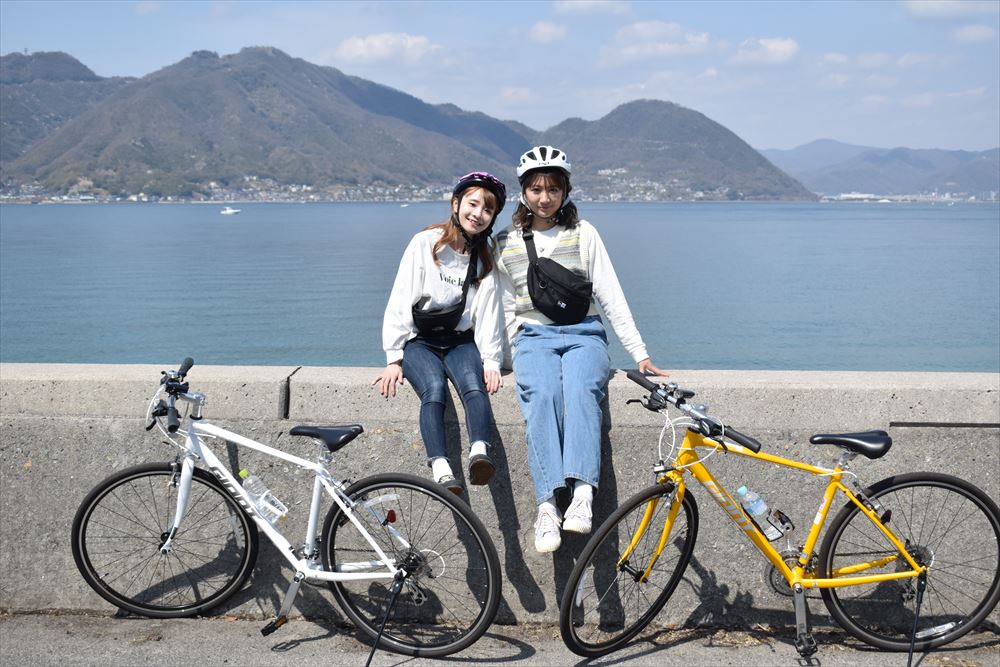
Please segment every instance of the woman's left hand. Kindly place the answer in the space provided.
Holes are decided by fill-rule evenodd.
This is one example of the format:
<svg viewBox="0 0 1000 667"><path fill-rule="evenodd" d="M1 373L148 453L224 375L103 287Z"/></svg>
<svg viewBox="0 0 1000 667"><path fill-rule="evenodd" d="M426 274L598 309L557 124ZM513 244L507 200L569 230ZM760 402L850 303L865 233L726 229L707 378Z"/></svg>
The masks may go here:
<svg viewBox="0 0 1000 667"><path fill-rule="evenodd" d="M650 358L647 358L639 362L638 369L645 375L650 376L668 377L669 373L660 369L653 364Z"/></svg>
<svg viewBox="0 0 1000 667"><path fill-rule="evenodd" d="M484 370L484 381L488 394L495 394L503 385L501 374L499 371L491 370Z"/></svg>

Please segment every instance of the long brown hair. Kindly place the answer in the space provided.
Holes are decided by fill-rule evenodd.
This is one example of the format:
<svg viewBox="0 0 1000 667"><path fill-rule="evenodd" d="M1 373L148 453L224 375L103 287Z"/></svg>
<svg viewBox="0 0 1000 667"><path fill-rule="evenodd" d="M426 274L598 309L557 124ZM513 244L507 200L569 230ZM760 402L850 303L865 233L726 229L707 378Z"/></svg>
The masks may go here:
<svg viewBox="0 0 1000 667"><path fill-rule="evenodd" d="M555 168L533 171L526 175L521 185L522 199L524 191L535 184L540 179L551 181L564 192L564 197L568 197L572 188L568 178L563 170ZM554 216L554 223L571 229L579 223L579 215L575 204L571 201L566 201ZM520 230L530 229L533 215L530 209L519 199L517 206L512 216L513 226Z"/></svg>
<svg viewBox="0 0 1000 667"><path fill-rule="evenodd" d="M492 228L495 220L491 220L490 226L478 235L473 250L478 261L478 274L474 283L477 288L481 281L494 269L493 252L494 241L491 235ZM466 242L460 231L460 224L457 214L453 211L449 219L427 226L426 230L441 229L441 235L432 248L432 253L435 264L440 266L439 254L441 249L460 240ZM488 189L476 185L461 192L462 198L468 190L479 189L485 200L485 204L495 210L498 204L496 196ZM452 197L450 205L454 208L456 203L460 204L460 197Z"/></svg>

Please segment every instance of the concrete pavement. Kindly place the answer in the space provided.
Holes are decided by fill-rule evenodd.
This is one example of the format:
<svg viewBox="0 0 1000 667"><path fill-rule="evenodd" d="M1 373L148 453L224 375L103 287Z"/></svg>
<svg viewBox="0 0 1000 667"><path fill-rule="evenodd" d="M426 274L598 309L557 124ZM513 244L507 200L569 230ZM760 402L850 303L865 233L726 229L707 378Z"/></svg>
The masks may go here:
<svg viewBox="0 0 1000 667"><path fill-rule="evenodd" d="M227 617L174 620L160 620L84 615L0 615L0 663L8 665L57 666L193 665L204 667L217 665L256 666L364 665L371 647L349 631L324 622L296 619L272 635L263 638L258 631L264 623ZM854 640L838 629L816 633L819 651L809 663L800 660L792 645L791 629L739 631L712 629L672 631L648 637L604 658L587 661L569 652L559 637L558 628L544 624L494 625L482 639L465 651L444 659L418 659L378 650L374 657L372 667L469 665L515 667L592 665L597 666L683 665L687 667L752 665L777 666L813 665L827 667L905 666L908 659L905 653L882 653ZM961 639L956 646L914 656L913 664L925 667L995 667L1000 664L1000 635L997 627L988 628Z"/></svg>

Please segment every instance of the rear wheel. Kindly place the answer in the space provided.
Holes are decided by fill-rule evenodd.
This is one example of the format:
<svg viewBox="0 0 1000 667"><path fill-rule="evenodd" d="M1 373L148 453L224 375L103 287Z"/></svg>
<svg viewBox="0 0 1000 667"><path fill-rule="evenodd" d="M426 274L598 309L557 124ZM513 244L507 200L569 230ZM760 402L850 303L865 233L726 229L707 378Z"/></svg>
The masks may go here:
<svg viewBox="0 0 1000 667"><path fill-rule="evenodd" d="M167 462L137 466L112 475L89 493L77 511L72 528L72 550L76 564L87 583L107 601L130 612L157 618L183 617L200 614L221 603L240 589L251 573L257 557L258 539L257 527L213 477L204 470L195 469L186 514L169 553L160 552L174 518L180 470Z"/></svg>
<svg viewBox="0 0 1000 667"><path fill-rule="evenodd" d="M889 477L864 492L892 514L887 525L919 564L927 567L926 591L919 612L915 648L918 652L945 645L970 631L990 613L1000 598L1000 513L995 503L978 488L961 479L937 473L914 473ZM822 589L823 599L832 616L853 636L883 650L908 650L914 621L917 579L907 578L866 585ZM882 533L852 502L843 508L830 525L820 552L819 569L827 575L853 564L883 561L882 566L855 573L859 575L909 571L910 567Z"/></svg>
<svg viewBox="0 0 1000 667"><path fill-rule="evenodd" d="M690 559L697 535L698 515L696 503L690 494L685 494L668 539L647 578L643 579L658 545L671 505L671 489L657 484L640 492L625 502L600 526L583 550L568 580L560 611L560 629L565 644L576 654L587 657L601 656L621 648L645 628L664 606L676 588ZM641 523L648 509L651 513L648 526L639 536ZM636 546L620 564L623 555L634 540Z"/></svg>
<svg viewBox="0 0 1000 667"><path fill-rule="evenodd" d="M477 640L491 625L500 602L500 568L498 555L486 529L465 502L442 487L415 476L400 474L380 474L358 481L346 490L357 518L395 566L407 574L380 641L380 647L413 656L440 657L462 650ZM375 550L336 504L328 514L323 528L324 542L323 556L326 569L335 572L377 573L386 571ZM329 584L339 604L357 627L374 639L377 635L391 598L392 579L362 579Z"/></svg>

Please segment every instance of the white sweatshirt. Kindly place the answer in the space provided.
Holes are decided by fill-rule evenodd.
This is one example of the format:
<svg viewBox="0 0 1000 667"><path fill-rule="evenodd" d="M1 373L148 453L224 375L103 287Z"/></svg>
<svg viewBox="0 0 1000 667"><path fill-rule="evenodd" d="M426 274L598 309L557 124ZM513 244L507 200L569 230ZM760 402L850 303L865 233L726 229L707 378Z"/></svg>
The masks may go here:
<svg viewBox="0 0 1000 667"><path fill-rule="evenodd" d="M579 224L582 261L593 287L593 293L626 351L638 363L649 356L636 325L605 246L597 230L587 221L581 220ZM504 248L511 246L522 252L525 245L520 231L511 227L500 233L500 239L506 234L506 239L498 244L496 256L501 287L507 338L513 348L514 335L524 323L543 324L548 325L554 322L536 309L516 312L513 280L502 260ZM557 225L547 231L534 231L534 241L538 257L548 257L556 245L559 236L567 231L564 227ZM588 315L598 315L597 309L592 301Z"/></svg>
<svg viewBox="0 0 1000 667"><path fill-rule="evenodd" d="M440 267L435 264L432 252L435 242L440 238L441 229L423 230L414 236L404 252L384 314L382 336L388 364L403 359L403 349L407 341L419 335L412 318L412 306L423 296L431 297L425 308L430 309L451 306L459 301L468 270L469 256L458 253L449 246L444 246L439 252ZM478 287L470 285L463 315L456 330L464 331L474 327L474 337L483 361L484 370L499 370L502 357L501 344L503 312L495 269L485 277Z"/></svg>

